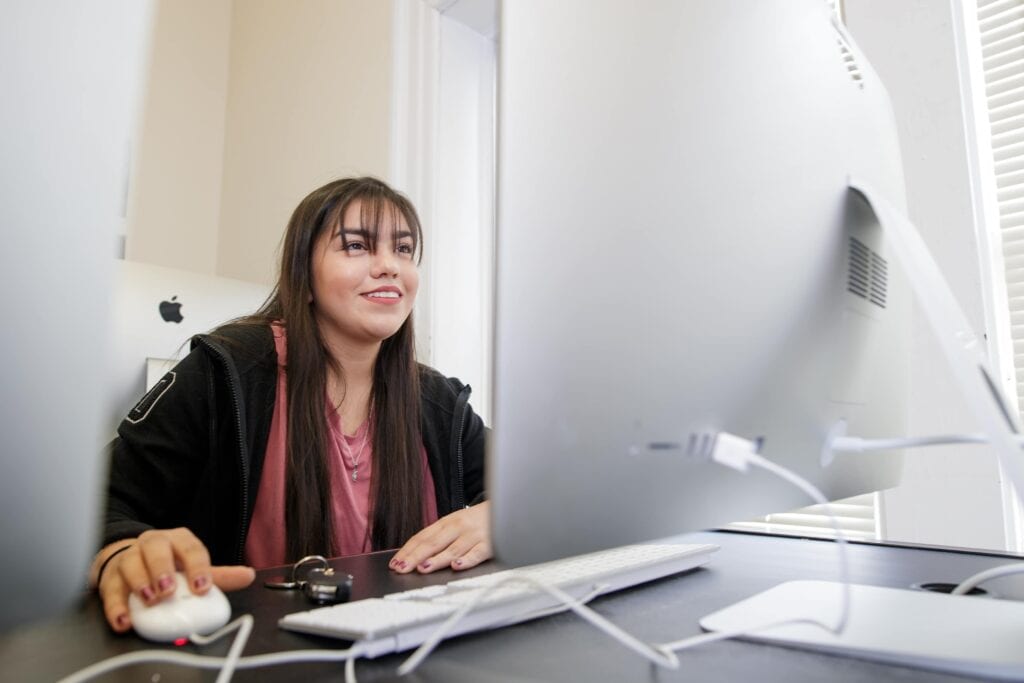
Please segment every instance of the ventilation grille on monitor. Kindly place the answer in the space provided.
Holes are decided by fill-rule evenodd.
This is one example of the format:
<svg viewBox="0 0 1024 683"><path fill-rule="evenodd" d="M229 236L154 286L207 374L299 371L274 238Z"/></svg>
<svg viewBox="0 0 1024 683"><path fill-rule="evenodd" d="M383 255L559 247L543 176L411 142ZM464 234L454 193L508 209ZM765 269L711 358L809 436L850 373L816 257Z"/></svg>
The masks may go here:
<svg viewBox="0 0 1024 683"><path fill-rule="evenodd" d="M846 39L837 28L836 37L842 61L852 81L863 89L863 74L855 57Z"/></svg>
<svg viewBox="0 0 1024 683"><path fill-rule="evenodd" d="M854 237L850 237L848 291L882 308L886 308L887 286L887 261Z"/></svg>

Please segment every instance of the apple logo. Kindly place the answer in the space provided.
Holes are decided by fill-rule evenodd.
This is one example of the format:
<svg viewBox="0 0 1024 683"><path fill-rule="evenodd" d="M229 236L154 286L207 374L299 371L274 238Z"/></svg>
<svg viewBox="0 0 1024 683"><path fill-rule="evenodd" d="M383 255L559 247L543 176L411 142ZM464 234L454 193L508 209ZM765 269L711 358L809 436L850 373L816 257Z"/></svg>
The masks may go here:
<svg viewBox="0 0 1024 683"><path fill-rule="evenodd" d="M182 303L176 301L178 296L173 296L170 301L161 301L159 305L159 313L164 321L178 323L182 322L183 318L181 311Z"/></svg>

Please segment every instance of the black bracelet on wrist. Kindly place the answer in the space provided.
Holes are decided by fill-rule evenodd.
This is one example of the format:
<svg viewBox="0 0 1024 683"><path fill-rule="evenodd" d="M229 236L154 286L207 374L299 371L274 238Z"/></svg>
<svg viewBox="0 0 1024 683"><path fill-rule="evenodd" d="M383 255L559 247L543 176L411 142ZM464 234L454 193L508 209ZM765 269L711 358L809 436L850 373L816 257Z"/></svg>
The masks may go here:
<svg viewBox="0 0 1024 683"><path fill-rule="evenodd" d="M129 543L117 549L107 556L102 563L97 573L96 584L96 588L99 589L103 574L109 562L116 556L132 547L135 544Z"/></svg>

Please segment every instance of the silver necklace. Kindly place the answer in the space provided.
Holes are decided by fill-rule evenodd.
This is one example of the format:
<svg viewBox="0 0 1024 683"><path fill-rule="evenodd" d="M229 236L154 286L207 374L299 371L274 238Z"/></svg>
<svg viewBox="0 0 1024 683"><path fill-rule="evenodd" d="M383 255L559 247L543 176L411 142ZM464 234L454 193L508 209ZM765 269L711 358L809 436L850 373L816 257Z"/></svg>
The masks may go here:
<svg viewBox="0 0 1024 683"><path fill-rule="evenodd" d="M342 430L341 435L342 447L343 455L347 455L351 463L352 470L352 481L355 482L358 480L358 469L361 458L367 444L371 425L367 424L365 428L363 439L359 449L354 457L348 445L348 441Z"/></svg>

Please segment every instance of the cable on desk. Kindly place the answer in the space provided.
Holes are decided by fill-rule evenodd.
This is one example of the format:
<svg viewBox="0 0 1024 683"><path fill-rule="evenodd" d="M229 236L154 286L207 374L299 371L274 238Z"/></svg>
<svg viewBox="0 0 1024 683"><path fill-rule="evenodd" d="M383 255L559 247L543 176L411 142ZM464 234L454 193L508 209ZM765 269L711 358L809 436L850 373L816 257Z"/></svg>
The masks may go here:
<svg viewBox="0 0 1024 683"><path fill-rule="evenodd" d="M121 668L132 665L158 663L172 664L203 669L220 669L216 683L227 683L236 669L251 669L292 663L346 661L345 675L347 683L355 683L354 660L365 653L357 644L345 650L299 650L244 657L239 656L247 641L253 627L253 616L243 615L208 637L193 635L189 639L200 645L210 644L234 630L239 631L226 657L217 657L165 650L145 650L116 656L92 665L61 679L58 683L81 683Z"/></svg>
<svg viewBox="0 0 1024 683"><path fill-rule="evenodd" d="M802 624L816 626L833 632L834 628L819 620L810 618L788 618L781 620L761 625L728 631L722 631L710 632L655 646L664 651L673 653L718 641L739 638L764 630L769 630L777 627Z"/></svg>
<svg viewBox="0 0 1024 683"><path fill-rule="evenodd" d="M228 683L238 663L242 651L251 633L254 621L252 615L244 615L207 636L196 634L190 637L191 641L200 646L213 643L237 628L238 633L229 649L228 654L224 659L224 663L217 678L215 683Z"/></svg>
<svg viewBox="0 0 1024 683"><path fill-rule="evenodd" d="M561 602L563 606L544 610L539 616L570 610L623 645L656 664L671 669L678 668L678 661L675 656L638 639L585 605L604 590L598 584L584 597L576 599L559 588L525 575L512 575L489 586L449 617L397 670L398 675L405 675L415 670L458 623L492 593L499 588L516 584L523 584L542 590Z"/></svg>

